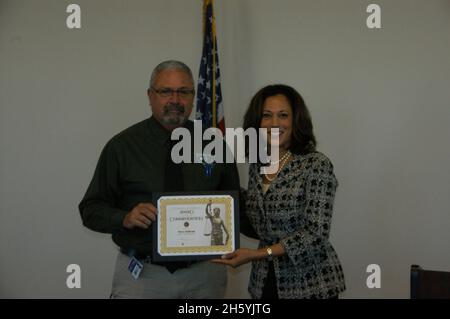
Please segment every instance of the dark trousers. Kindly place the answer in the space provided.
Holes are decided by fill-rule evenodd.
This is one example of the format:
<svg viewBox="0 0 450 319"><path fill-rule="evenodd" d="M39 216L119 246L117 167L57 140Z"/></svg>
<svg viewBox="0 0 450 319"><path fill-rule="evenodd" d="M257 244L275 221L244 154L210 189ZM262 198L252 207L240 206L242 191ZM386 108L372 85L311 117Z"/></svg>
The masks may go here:
<svg viewBox="0 0 450 319"><path fill-rule="evenodd" d="M276 280L273 262L269 262L269 266L268 273L261 298L262 299L279 299ZM327 299L339 299L338 295L334 296L332 296Z"/></svg>
<svg viewBox="0 0 450 319"><path fill-rule="evenodd" d="M269 262L269 266L268 273L261 298L262 299L279 299L278 295L277 286L274 268L273 261Z"/></svg>

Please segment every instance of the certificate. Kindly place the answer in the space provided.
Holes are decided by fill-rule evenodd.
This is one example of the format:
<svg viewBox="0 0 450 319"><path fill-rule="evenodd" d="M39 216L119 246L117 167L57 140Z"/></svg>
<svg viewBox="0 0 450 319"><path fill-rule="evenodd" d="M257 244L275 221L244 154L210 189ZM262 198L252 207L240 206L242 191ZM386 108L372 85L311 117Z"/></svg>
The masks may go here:
<svg viewBox="0 0 450 319"><path fill-rule="evenodd" d="M153 226L153 261L212 259L233 251L239 248L239 239L238 196L237 192L208 192L199 194L187 193L163 193L155 194L154 201L158 211L157 219Z"/></svg>

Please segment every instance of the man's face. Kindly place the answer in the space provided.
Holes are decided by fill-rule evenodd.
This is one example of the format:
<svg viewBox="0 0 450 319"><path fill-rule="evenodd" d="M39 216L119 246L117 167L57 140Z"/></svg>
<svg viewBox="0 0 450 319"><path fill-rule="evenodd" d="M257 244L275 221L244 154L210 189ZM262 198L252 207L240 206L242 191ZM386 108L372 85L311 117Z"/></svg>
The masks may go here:
<svg viewBox="0 0 450 319"><path fill-rule="evenodd" d="M194 85L189 75L182 70L176 69L169 69L160 72L156 77L152 87L148 91L148 95L153 115L167 130L172 130L183 125L190 115L193 109L194 91ZM179 92L170 92L174 90Z"/></svg>

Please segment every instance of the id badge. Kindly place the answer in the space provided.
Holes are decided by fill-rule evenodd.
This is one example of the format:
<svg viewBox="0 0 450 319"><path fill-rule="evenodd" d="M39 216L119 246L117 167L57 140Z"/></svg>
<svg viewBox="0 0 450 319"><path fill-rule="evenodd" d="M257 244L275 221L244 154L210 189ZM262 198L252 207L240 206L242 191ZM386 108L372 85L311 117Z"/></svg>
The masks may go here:
<svg viewBox="0 0 450 319"><path fill-rule="evenodd" d="M143 268L143 264L137 259L135 257L131 257L128 265L128 269L134 279L138 279L141 272Z"/></svg>
<svg viewBox="0 0 450 319"><path fill-rule="evenodd" d="M212 156L205 154L200 153L196 153L195 156L195 162L198 163L202 163L202 164L204 168L204 175L209 178L210 176L211 178L213 170L214 164L214 159Z"/></svg>

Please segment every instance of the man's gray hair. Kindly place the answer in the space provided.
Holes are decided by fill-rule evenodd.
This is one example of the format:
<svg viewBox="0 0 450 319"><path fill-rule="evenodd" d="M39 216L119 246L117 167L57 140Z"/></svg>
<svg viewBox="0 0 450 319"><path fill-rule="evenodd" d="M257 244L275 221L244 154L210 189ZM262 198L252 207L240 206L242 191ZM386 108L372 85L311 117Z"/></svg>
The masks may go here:
<svg viewBox="0 0 450 319"><path fill-rule="evenodd" d="M149 84L149 89L153 86L157 76L159 73L165 70L171 70L176 69L181 70L187 73L192 81L193 85L194 83L192 72L190 68L184 63L180 61L174 60L168 60L163 62L162 62L156 66L151 75L151 76Z"/></svg>

